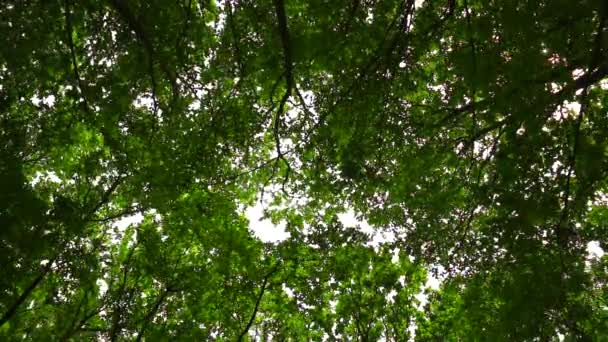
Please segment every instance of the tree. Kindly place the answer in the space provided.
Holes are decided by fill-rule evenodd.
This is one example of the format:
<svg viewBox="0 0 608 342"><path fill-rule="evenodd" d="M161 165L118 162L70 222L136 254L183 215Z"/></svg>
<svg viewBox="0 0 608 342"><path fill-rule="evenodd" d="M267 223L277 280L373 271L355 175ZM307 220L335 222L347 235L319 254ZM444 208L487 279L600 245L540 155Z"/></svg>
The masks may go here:
<svg viewBox="0 0 608 342"><path fill-rule="evenodd" d="M452 340L602 340L608 337L606 302L607 257L588 259L585 246L594 240L606 249L608 170L608 7L604 1L413 1L215 1L66 0L60 1L5 1L0 7L0 251L0 337L10 340L359 340L363 341ZM277 243L261 242L250 230L242 209L262 198L271 199L265 215L286 225L290 238ZM390 231L394 238L373 245L371 234L340 222L338 214L351 210L378 230ZM427 273L445 269L440 290L424 289ZM118 222L136 214L142 221L123 228ZM418 302L423 291L429 302Z"/></svg>

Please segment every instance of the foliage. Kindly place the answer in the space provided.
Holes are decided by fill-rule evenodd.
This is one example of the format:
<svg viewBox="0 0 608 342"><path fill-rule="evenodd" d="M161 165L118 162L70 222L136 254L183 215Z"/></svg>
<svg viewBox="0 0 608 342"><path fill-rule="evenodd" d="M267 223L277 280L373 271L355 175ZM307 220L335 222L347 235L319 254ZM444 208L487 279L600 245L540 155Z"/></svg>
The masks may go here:
<svg viewBox="0 0 608 342"><path fill-rule="evenodd" d="M0 338L4 340L221 340L359 340L363 341L454 340L608 340L607 256L590 258L585 247L595 240L606 250L608 213L608 5L604 0L482 1L478 0L414 1L301 1L267 0L181 1L139 0L28 1L6 0L0 6ZM285 225L291 237L275 243L261 241L249 227L244 208L268 198L267 217ZM393 237L379 243L361 227L341 224L339 214L348 211ZM440 290L426 288L428 272L444 279ZM124 228L120 220L134 215L143 219Z"/></svg>

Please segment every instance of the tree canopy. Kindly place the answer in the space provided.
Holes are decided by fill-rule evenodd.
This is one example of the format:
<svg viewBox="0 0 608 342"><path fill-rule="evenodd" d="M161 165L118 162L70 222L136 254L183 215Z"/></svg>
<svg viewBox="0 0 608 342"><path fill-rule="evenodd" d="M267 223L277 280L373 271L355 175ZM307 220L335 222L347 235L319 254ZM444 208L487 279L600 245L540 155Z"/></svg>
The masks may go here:
<svg viewBox="0 0 608 342"><path fill-rule="evenodd" d="M604 0L438 0L222 0L4 0L0 5L0 340L71 341L339 341L608 341L608 256L588 254L589 243L607 249L608 230L608 3ZM282 241L261 241L254 233L244 211L262 200L265 217L283 225L290 236ZM344 224L338 214L353 211L361 224ZM387 237L378 241L362 225L364 221ZM442 278L440 289L426 287L429 276ZM119 223L134 215L142 219L126 226Z"/></svg>

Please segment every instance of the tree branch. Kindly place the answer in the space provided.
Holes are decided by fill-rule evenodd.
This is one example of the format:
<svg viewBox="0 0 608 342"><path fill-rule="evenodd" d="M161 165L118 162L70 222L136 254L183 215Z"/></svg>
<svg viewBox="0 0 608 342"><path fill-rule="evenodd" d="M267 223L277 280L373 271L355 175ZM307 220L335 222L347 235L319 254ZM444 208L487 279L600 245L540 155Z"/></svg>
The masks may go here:
<svg viewBox="0 0 608 342"><path fill-rule="evenodd" d="M158 311L163 302L165 301L171 289L167 288L166 288L158 299L155 303L152 309L146 316L142 325L142 326L139 331L136 340L137 342L141 341L141 340L146 329L151 320L152 320Z"/></svg>
<svg viewBox="0 0 608 342"><path fill-rule="evenodd" d="M65 19L67 35L67 40L70 51L72 67L73 67L74 76L76 80L76 85L79 90L83 103L84 110L90 117L93 114L88 103L87 98L85 94L85 88L81 78L78 65L75 51L75 47L72 35L73 33L73 28L71 18L71 13L70 4L69 0L65 0Z"/></svg>
<svg viewBox="0 0 608 342"><path fill-rule="evenodd" d="M274 5L278 22L278 27L281 38L282 48L283 46L283 51L285 74L286 86L287 88L286 93L291 93L291 90L294 84L293 79L293 64L291 47L290 42L290 37L287 24L287 20L285 11L284 2L283 0L273 0Z"/></svg>
<svg viewBox="0 0 608 342"><path fill-rule="evenodd" d="M86 222L90 221L93 216L104 204L108 203L112 194L120 184L125 178L120 176L118 176L110 186L103 194L100 200L91 210L87 215L85 218L85 222Z"/></svg>
<svg viewBox="0 0 608 342"><path fill-rule="evenodd" d="M239 82L241 82L245 77L246 72L244 63L243 63L241 50L238 42L236 28L235 30L233 11L232 4L232 0L228 0L226 3L226 9L228 21L227 22L231 33L231 37L233 42L236 61L238 66L240 79Z"/></svg>
<svg viewBox="0 0 608 342"><path fill-rule="evenodd" d="M283 192L286 192L285 185L287 183L291 169L290 165L281 150L280 133L280 126L282 122L282 117L285 111L285 107L294 87L293 72L293 61L286 15L283 0L273 0L273 1L278 22L278 28L280 35L283 49L284 65L284 76L286 83L286 89L284 94L280 101L274 122L274 134L277 156L277 162L282 161L286 164L287 170L282 185Z"/></svg>
<svg viewBox="0 0 608 342"><path fill-rule="evenodd" d="M123 216L135 214L143 212L143 208L129 208L113 214L111 214L105 217L97 219L93 219L90 221L95 222L99 222L101 223L110 221L123 217Z"/></svg>
<svg viewBox="0 0 608 342"><path fill-rule="evenodd" d="M324 112L320 113L319 120L315 128L317 128L323 125L328 115L330 115L337 107L355 88L368 74L376 71L379 66L379 62L382 58L382 52L385 50L391 50L385 48L392 30L397 26L399 19L406 20L410 12L408 9L413 4L413 1L403 1L399 7L396 14L393 18L384 35L382 41L378 45L372 57L366 64L362 66L351 84L343 91L338 94L338 97L330 107ZM398 31L393 39L389 42L388 46L392 47L396 41L396 37L402 32Z"/></svg>
<svg viewBox="0 0 608 342"><path fill-rule="evenodd" d="M20 306L25 302L30 295L35 289L43 280L50 271L53 264L58 257L55 257L47 263L40 273L30 284L4 314L0 318L0 328L11 319L17 311Z"/></svg>
<svg viewBox="0 0 608 342"><path fill-rule="evenodd" d="M256 301L254 309L248 323L244 329L238 337L238 341L241 341L248 332L253 324L263 296L267 286L269 277L276 272L278 268L278 264L268 273L267 273L263 280L262 286L260 292Z"/></svg>
<svg viewBox="0 0 608 342"><path fill-rule="evenodd" d="M157 59L155 50L152 42L144 27L135 16L125 0L111 0L111 3L132 31L134 31L138 40L143 46L150 60L150 70L153 86L154 87L155 80L153 70L154 63ZM161 69L171 84L173 95L173 105L179 97L179 86L178 86L175 73L171 70L167 64L160 61L158 61Z"/></svg>
<svg viewBox="0 0 608 342"><path fill-rule="evenodd" d="M599 25L594 42L593 54L591 63L593 71L587 73L576 80L569 91L571 91L583 88L580 98L581 105L575 125L574 139L571 153L568 159L568 171L566 177L566 182L563 200L564 204L559 222L556 228L558 242L564 250L568 244L570 236L573 232L569 230L567 226L564 226L568 220L570 208L571 177L576 165L576 158L578 150L582 123L588 106L588 88L608 75L608 67L605 62L597 67L600 62L602 46L601 45L601 39L606 23L606 8L600 15Z"/></svg>
<svg viewBox="0 0 608 342"><path fill-rule="evenodd" d="M124 264L122 281L118 292L119 296L118 296L114 305L114 309L112 321L112 328L110 334L110 341L116 341L120 327L120 319L123 311L119 308L119 304L118 302L123 295L125 294L126 290L126 285L127 279L130 269L130 265L135 249L138 245L139 241L130 248Z"/></svg>

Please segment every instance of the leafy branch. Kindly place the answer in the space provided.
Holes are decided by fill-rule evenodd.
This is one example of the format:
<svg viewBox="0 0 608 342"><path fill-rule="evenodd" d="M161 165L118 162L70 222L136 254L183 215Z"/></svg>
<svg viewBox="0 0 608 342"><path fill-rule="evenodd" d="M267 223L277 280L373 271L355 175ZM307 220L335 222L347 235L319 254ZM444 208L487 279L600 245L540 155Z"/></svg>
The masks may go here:
<svg viewBox="0 0 608 342"><path fill-rule="evenodd" d="M47 274L51 271L53 263L57 260L57 256L47 262L40 272L21 294L17 299L0 318L0 328L11 319L16 313L18 309L27 299L31 294L45 278Z"/></svg>
<svg viewBox="0 0 608 342"><path fill-rule="evenodd" d="M149 69L152 85L152 90L155 94L156 83L154 72L154 64L159 63L161 69L170 83L173 94L172 106L176 103L179 97L179 87L176 74L171 69L167 63L162 61L158 58L151 39L140 21L136 18L128 4L125 0L110 0L113 6L127 24L130 29L134 32L138 40L143 46L148 56L149 62ZM155 95L152 97L156 98Z"/></svg>
<svg viewBox="0 0 608 342"><path fill-rule="evenodd" d="M575 233L570 231L567 225L570 209L570 202L571 182L572 174L576 166L576 158L580 143L581 128L585 113L589 107L588 94L589 87L603 78L608 75L608 65L604 63L598 67L596 67L601 58L602 42L602 36L608 17L606 13L606 8L600 16L599 25L595 38L591 67L593 71L582 76L577 79L574 86L582 86L583 90L580 96L580 107L574 130L574 138L572 150L568 158L568 169L566 177L566 182L563 200L564 203L561 216L557 228L557 238L562 248L566 249L570 236L568 235Z"/></svg>
<svg viewBox="0 0 608 342"><path fill-rule="evenodd" d="M237 340L241 341L248 332L253 324L255 320L262 299L264 294L267 287L269 278L278 270L278 264L273 267L273 269L264 276L262 286L259 293L255 304L254 309L246 326L240 334Z"/></svg>
<svg viewBox="0 0 608 342"><path fill-rule="evenodd" d="M283 73L286 85L285 91L280 101L275 117L273 130L277 155L277 164L280 160L285 164L287 168L282 185L283 191L285 192L285 185L287 182L291 171L291 167L289 162L286 158L281 149L281 141L280 132L282 120L282 117L285 113L287 101L291 95L294 86L293 65L293 60L286 14L283 0L273 0L273 1L278 22L278 29L280 34L281 42L283 48L284 68L284 72Z"/></svg>

